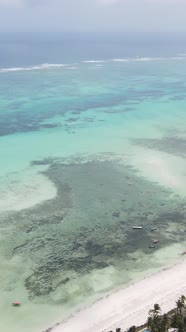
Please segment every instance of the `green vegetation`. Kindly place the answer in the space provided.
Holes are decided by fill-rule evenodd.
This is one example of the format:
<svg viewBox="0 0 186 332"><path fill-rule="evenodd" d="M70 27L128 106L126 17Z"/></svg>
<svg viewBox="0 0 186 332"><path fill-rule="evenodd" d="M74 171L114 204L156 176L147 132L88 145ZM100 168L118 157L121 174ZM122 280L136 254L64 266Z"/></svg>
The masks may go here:
<svg viewBox="0 0 186 332"><path fill-rule="evenodd" d="M147 322L143 327L139 327L133 326L129 328L126 332L141 332L145 330L145 329L149 329L150 332L168 332L170 328L171 329L173 329L170 331L181 332L186 332L186 298L183 294L176 302L176 308L172 310L168 313L166 314L162 314L161 311L159 304L154 304L154 308L153 309L149 311ZM117 332L123 332L122 328L118 328L114 331ZM113 331L108 331L111 332L115 332Z"/></svg>

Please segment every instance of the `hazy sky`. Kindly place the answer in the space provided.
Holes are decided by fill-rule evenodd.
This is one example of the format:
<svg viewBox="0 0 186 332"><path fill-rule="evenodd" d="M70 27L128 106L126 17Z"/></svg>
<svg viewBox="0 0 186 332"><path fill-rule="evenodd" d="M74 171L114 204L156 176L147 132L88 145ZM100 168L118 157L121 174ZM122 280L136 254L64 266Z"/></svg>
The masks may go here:
<svg viewBox="0 0 186 332"><path fill-rule="evenodd" d="M108 32L114 31L129 32L173 32L186 32L186 0L0 0L0 32L19 31L72 31L83 31L87 32L91 31Z"/></svg>

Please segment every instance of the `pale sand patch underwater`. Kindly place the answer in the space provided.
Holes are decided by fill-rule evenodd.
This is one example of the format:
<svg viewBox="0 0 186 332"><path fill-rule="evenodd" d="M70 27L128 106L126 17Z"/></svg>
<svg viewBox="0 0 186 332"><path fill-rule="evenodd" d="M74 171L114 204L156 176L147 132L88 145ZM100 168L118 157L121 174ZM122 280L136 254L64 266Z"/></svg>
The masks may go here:
<svg viewBox="0 0 186 332"><path fill-rule="evenodd" d="M130 165L132 165L135 169L139 171L140 175L146 178L150 181L155 182L161 185L171 189L175 193L179 194L182 196L186 196L186 159L180 156L176 156L169 153L137 146L133 146L130 153L128 157L128 161ZM125 160L126 163L126 157Z"/></svg>
<svg viewBox="0 0 186 332"><path fill-rule="evenodd" d="M29 169L22 172L8 173L5 177L1 179L0 183L1 187L0 198L0 213L10 211L17 211L29 208L41 203L44 201L53 199L57 195L57 190L53 183L44 175L32 169Z"/></svg>

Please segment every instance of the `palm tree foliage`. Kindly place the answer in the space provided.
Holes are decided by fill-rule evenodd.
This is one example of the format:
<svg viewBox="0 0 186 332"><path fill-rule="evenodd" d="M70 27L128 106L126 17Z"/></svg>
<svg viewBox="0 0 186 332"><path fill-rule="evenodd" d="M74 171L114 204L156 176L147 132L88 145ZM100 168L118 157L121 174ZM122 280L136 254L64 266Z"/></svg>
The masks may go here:
<svg viewBox="0 0 186 332"><path fill-rule="evenodd" d="M160 305L156 303L153 308L149 312L149 313L146 325L150 330L152 332L168 332L169 328L172 328L176 330L174 331L181 332L186 332L186 310L185 306L186 302L186 298L183 294L176 302L176 309L173 310L167 314L161 314L161 310ZM136 326L132 326L126 331L129 332L136 332L143 329L137 328ZM122 332L124 331L120 329L122 328L118 328L114 331L108 331L111 332Z"/></svg>
<svg viewBox="0 0 186 332"><path fill-rule="evenodd" d="M186 299L184 295L183 295L177 300L176 305L177 303L177 309L180 314L182 313L183 307L184 309Z"/></svg>
<svg viewBox="0 0 186 332"><path fill-rule="evenodd" d="M186 298L182 295L176 302L177 308L172 314L167 314L161 315L161 309L159 305L155 304L153 309L149 311L149 316L147 322L147 326L151 331L152 332L167 332L170 327L177 329L178 332L186 332L186 317L184 317L184 310Z"/></svg>

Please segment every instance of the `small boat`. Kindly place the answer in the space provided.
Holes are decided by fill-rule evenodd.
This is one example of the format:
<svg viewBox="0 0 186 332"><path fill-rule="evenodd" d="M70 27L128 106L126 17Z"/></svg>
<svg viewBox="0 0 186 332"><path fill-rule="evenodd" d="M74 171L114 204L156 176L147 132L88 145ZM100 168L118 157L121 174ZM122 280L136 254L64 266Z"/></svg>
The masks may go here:
<svg viewBox="0 0 186 332"><path fill-rule="evenodd" d="M142 226L133 226L133 229L142 229L144 227Z"/></svg>
<svg viewBox="0 0 186 332"><path fill-rule="evenodd" d="M16 301L12 303L12 306L17 307L21 306L21 303L17 301Z"/></svg>
<svg viewBox="0 0 186 332"><path fill-rule="evenodd" d="M115 217L119 218L120 216L120 212L115 212L111 215L114 217Z"/></svg>
<svg viewBox="0 0 186 332"><path fill-rule="evenodd" d="M159 243L159 241L160 240L156 239L154 240L153 241L154 245L155 244Z"/></svg>
<svg viewBox="0 0 186 332"><path fill-rule="evenodd" d="M149 245L149 248L154 249L157 247L153 245Z"/></svg>
<svg viewBox="0 0 186 332"><path fill-rule="evenodd" d="M151 232L157 230L157 228L155 227L151 229Z"/></svg>
<svg viewBox="0 0 186 332"><path fill-rule="evenodd" d="M182 252L182 255L186 255L186 250Z"/></svg>

